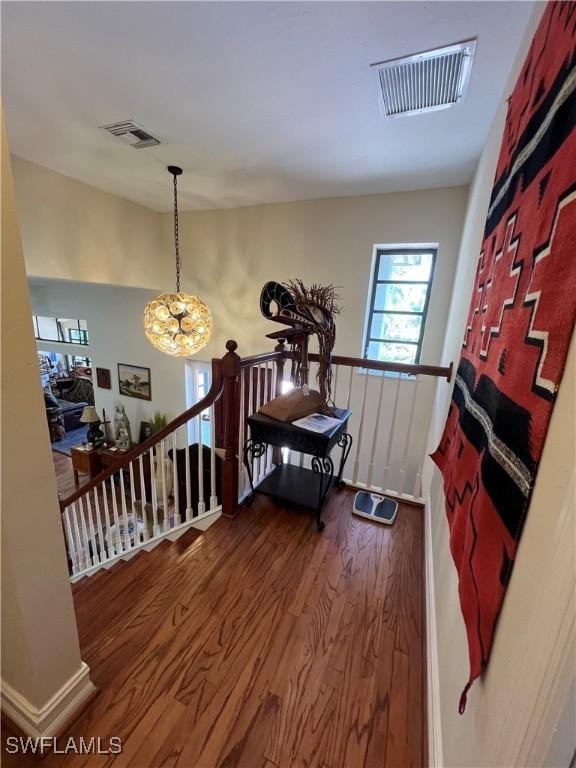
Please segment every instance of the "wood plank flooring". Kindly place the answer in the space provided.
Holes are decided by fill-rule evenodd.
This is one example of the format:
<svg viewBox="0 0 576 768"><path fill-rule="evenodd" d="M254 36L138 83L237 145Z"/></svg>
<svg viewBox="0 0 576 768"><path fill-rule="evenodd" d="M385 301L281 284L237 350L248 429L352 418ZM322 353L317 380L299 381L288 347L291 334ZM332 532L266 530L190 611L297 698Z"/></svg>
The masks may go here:
<svg viewBox="0 0 576 768"><path fill-rule="evenodd" d="M351 516L352 491L334 492L325 512L326 529L318 535L308 513L276 505L262 496L233 520L221 519L204 534L191 530L175 544L166 543L73 586L82 651L100 694L65 736L119 737L124 741L122 755L48 755L42 763L45 768L63 764L72 768L99 766L206 768L291 768L295 766L326 768L384 768L425 765L424 721L423 588L423 512L419 507L401 506L393 527L380 526ZM28 765L23 758L10 757L4 765Z"/></svg>
<svg viewBox="0 0 576 768"><path fill-rule="evenodd" d="M74 481L72 466L72 461L70 457L66 455L53 450L52 453L57 482L57 488L61 498L65 498L73 493L77 488ZM87 483L90 479L88 475L79 474L79 485L81 486Z"/></svg>

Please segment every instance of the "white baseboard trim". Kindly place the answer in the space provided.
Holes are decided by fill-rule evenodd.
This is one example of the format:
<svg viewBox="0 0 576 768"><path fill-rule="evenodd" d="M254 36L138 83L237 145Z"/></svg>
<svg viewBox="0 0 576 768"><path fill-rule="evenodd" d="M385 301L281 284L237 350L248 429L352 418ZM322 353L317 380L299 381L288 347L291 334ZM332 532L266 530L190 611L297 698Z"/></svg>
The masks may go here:
<svg viewBox="0 0 576 768"><path fill-rule="evenodd" d="M432 555L432 534L430 497L425 501L425 572L426 622L427 697L428 741L428 764L430 768L443 768L443 751L439 675L436 612L434 594L434 567Z"/></svg>
<svg viewBox="0 0 576 768"><path fill-rule="evenodd" d="M57 736L59 732L74 716L91 696L95 693L96 689L89 677L89 667L82 661L80 668L54 695L43 707L37 708L7 683L2 680L1 701L2 710L11 721L28 736L39 738L45 736L52 737Z"/></svg>

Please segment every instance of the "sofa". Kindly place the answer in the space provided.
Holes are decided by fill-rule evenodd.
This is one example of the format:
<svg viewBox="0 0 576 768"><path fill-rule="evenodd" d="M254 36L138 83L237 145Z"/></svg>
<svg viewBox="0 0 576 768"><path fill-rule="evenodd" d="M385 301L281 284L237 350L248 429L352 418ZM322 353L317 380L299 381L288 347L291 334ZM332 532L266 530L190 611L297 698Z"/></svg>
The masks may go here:
<svg viewBox="0 0 576 768"><path fill-rule="evenodd" d="M45 403L47 408L60 407L66 433L83 426L80 420L84 408L88 405L94 405L94 393L92 381L84 377L76 377L55 382L52 386L54 394L45 393Z"/></svg>

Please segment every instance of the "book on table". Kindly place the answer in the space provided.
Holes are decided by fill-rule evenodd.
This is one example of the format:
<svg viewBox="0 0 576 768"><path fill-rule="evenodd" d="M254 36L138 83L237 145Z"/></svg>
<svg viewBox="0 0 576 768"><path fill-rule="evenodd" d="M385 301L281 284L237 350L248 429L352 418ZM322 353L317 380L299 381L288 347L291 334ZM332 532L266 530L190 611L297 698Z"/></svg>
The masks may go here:
<svg viewBox="0 0 576 768"><path fill-rule="evenodd" d="M298 419L292 422L293 426L295 426L312 432L321 433L327 432L335 428L341 424L341 420L333 417L330 417L320 413L313 413L308 416Z"/></svg>

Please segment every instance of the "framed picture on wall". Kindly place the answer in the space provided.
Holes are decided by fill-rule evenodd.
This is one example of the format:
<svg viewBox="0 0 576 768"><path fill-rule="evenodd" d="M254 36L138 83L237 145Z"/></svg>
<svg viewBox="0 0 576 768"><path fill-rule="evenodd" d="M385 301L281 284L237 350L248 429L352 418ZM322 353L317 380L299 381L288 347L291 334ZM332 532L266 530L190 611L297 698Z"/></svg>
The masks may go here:
<svg viewBox="0 0 576 768"><path fill-rule="evenodd" d="M111 389L111 373L110 369L100 368L97 367L96 369L97 387L104 389Z"/></svg>
<svg viewBox="0 0 576 768"><path fill-rule="evenodd" d="M150 422L142 421L141 420L140 425L139 442L142 443L152 435L152 425Z"/></svg>
<svg viewBox="0 0 576 768"><path fill-rule="evenodd" d="M118 363L119 390L121 395L138 399L151 401L151 383L150 368Z"/></svg>

